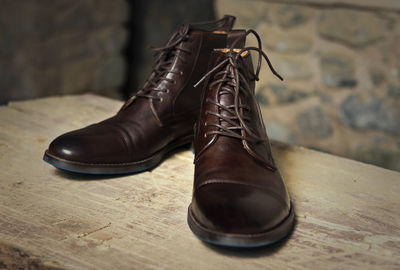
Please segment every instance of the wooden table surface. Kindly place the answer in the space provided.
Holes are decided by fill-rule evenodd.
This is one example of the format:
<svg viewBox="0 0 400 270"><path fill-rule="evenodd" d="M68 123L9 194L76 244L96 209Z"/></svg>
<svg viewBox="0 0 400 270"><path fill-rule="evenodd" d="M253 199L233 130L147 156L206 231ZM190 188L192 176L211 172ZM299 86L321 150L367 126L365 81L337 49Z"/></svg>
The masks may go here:
<svg viewBox="0 0 400 270"><path fill-rule="evenodd" d="M198 240L191 232L186 222L187 207L191 199L193 176L193 154L188 150L173 155L154 170L134 175L115 177L88 176L69 174L59 171L42 161L43 153L52 139L63 133L106 118L117 111L122 102L92 95L56 97L14 103L0 107L0 268L12 269L23 266L41 269L61 268L66 269L400 269L400 173L306 149L273 143L273 152L295 204L297 219L295 230L289 239L271 247L252 250L228 250L207 245Z"/></svg>

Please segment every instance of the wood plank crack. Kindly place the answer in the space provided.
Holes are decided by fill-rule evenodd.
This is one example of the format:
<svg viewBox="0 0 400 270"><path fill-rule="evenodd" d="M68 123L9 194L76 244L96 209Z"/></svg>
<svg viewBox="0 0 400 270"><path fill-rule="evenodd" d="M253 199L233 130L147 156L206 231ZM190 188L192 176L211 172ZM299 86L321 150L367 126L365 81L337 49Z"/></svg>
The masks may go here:
<svg viewBox="0 0 400 270"><path fill-rule="evenodd" d="M94 233L102 230L111 226L111 222L108 223L108 224L104 226L88 232L83 233L77 236L77 238L82 238Z"/></svg>

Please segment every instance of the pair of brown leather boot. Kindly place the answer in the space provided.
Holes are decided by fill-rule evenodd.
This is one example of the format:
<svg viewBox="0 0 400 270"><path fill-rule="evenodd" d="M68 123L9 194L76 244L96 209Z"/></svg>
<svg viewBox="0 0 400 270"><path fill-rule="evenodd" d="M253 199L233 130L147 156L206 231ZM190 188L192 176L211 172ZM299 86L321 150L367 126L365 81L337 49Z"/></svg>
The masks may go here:
<svg viewBox="0 0 400 270"><path fill-rule="evenodd" d="M262 50L259 36L252 30L232 30L235 18L229 15L217 21L181 25L163 47L155 49L158 54L150 76L142 88L127 101L116 115L99 123L61 135L52 142L43 159L57 168L74 172L92 174L120 174L141 172L157 166L167 154L179 147L193 143L195 154L195 169L193 199L188 211L188 222L191 229L201 240L219 245L241 247L253 247L271 244L287 236L293 227L294 214L287 190L272 157L269 143L254 92L255 81L258 80L262 59L265 58L273 73L279 77L273 69L266 55ZM245 47L246 36L251 33L257 37L258 47ZM258 64L254 72L250 51L258 53Z"/></svg>

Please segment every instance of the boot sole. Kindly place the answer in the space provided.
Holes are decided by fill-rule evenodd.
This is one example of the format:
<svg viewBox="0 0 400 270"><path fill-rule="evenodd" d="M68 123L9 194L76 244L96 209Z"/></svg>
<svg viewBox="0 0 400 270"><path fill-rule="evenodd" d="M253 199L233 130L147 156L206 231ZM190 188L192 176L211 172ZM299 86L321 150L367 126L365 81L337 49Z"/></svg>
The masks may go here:
<svg viewBox="0 0 400 270"><path fill-rule="evenodd" d="M172 153L179 148L186 146L190 146L193 139L193 134L174 141L162 149L151 156L145 159L138 161L125 163L107 164L86 163L67 160L58 157L51 154L46 150L42 160L59 169L76 173L89 174L126 174L137 173L149 170L155 167L163 161L166 156Z"/></svg>
<svg viewBox="0 0 400 270"><path fill-rule="evenodd" d="M192 212L191 205L189 205L188 212L188 224L193 233L201 240L207 243L215 245L236 248L253 248L271 245L287 237L291 232L293 230L295 217L293 207L291 207L289 214L282 222L270 230L255 234L235 234L225 233L206 228L197 221Z"/></svg>

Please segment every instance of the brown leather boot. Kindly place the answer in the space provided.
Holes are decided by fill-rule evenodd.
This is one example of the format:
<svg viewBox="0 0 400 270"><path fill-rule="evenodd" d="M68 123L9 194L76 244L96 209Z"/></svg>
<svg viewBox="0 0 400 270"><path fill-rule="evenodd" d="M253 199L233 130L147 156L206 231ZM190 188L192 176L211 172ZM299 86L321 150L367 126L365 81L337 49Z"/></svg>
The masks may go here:
<svg viewBox="0 0 400 270"><path fill-rule="evenodd" d="M206 70L212 49L226 46L226 32L231 29L235 20L234 16L225 16L221 19L216 21L190 24L182 24L163 47L154 49L158 53L153 70L149 78L141 89L127 101L115 116L96 124L64 134L54 140L44 155L44 160L58 168L74 172L94 174L111 174L132 173L150 169L160 163L164 156L173 150L186 144L190 144L193 138L193 125L199 115L201 89L192 87L194 83L199 80Z"/></svg>
<svg viewBox="0 0 400 270"><path fill-rule="evenodd" d="M194 144L195 148L195 169L193 199L188 211L188 223L191 229L201 240L218 245L238 247L254 247L271 244L287 236L293 227L294 213L284 182L274 162L260 111L255 97L254 88L260 69L262 57L266 59L273 73L281 78L273 69L265 53L262 52L260 39L254 31L235 30L228 34L228 49L215 50L212 55L208 73L202 78L209 80L204 84L205 92L203 97L200 117L196 125ZM259 43L259 48L251 47L245 48L245 38L250 33L254 33ZM250 54L252 50L258 52L258 66L255 73L253 67Z"/></svg>

